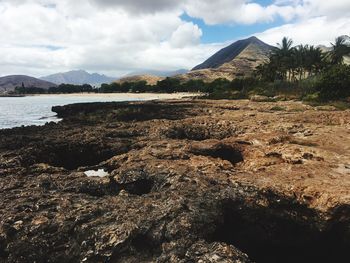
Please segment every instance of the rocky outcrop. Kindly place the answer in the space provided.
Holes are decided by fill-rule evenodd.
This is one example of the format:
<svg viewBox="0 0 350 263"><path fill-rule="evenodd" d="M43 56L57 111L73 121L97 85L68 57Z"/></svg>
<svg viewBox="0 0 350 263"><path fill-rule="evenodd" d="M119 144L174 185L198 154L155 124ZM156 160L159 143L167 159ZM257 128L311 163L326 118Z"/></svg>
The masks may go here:
<svg viewBox="0 0 350 263"><path fill-rule="evenodd" d="M324 111L295 102L209 101L199 100L137 103L99 103L70 105L53 108L64 120L59 123L50 123L43 127L28 127L0 131L0 262L346 262L349 256L350 241L350 125L350 113L346 111ZM107 176L88 177L85 171L103 169Z"/></svg>

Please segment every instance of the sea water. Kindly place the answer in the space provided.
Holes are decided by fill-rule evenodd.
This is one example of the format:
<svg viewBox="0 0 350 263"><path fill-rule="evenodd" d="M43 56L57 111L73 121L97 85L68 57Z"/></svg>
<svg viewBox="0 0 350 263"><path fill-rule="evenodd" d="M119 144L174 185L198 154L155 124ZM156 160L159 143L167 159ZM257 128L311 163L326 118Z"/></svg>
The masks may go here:
<svg viewBox="0 0 350 263"><path fill-rule="evenodd" d="M123 101L137 101L158 99L160 95L154 94L145 95L131 94L73 94L71 95L44 95L20 97L0 97L0 129L10 128L22 126L37 125L43 125L48 122L54 121L55 122L59 121L55 113L51 111L51 107L77 103L100 102Z"/></svg>

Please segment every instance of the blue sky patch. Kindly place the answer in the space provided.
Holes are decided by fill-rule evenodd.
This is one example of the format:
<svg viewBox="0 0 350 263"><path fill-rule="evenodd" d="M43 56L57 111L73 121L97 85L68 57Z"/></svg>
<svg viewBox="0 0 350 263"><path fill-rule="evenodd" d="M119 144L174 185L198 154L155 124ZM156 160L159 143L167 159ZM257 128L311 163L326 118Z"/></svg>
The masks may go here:
<svg viewBox="0 0 350 263"><path fill-rule="evenodd" d="M225 24L213 25L208 25L201 19L193 18L184 13L181 17L181 19L188 22L192 22L200 27L203 33L201 38L201 42L205 44L212 43L220 43L228 41L233 41L254 35L254 33L258 32L262 32L268 29L279 26L283 25L284 21L280 18L276 18L275 21L271 22L259 23L252 25L241 25L235 24L229 25Z"/></svg>

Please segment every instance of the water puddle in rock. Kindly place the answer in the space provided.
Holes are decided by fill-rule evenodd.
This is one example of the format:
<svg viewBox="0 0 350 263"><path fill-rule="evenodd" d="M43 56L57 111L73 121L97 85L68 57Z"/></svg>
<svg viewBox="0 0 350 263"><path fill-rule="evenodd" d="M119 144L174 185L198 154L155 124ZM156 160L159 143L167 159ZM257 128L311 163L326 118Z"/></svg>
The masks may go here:
<svg viewBox="0 0 350 263"><path fill-rule="evenodd" d="M110 174L103 169L98 169L100 170L93 170L85 171L84 174L89 177L98 177L103 178L108 176Z"/></svg>

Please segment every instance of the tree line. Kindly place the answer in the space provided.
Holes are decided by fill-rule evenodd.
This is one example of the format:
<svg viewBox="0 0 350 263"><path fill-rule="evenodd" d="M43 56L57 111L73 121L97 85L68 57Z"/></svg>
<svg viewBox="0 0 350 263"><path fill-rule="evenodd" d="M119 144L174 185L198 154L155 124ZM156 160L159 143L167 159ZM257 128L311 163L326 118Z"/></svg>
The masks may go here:
<svg viewBox="0 0 350 263"><path fill-rule="evenodd" d="M350 47L345 38L339 36L332 45L330 52L323 52L320 48L309 45L303 45L293 46L293 40L286 37L271 51L268 62L257 67L253 74L249 76L244 76L230 81L226 79L217 79L209 83L199 80L192 79L186 82L182 82L176 78L166 78L156 83L156 85L148 85L146 81L103 84L99 88L95 88L88 84L80 85L62 84L47 90L35 88L28 88L22 87L16 88L16 93L26 94L27 93L50 93L48 94L89 92L100 93L125 93L129 92L140 93L150 92L159 93L188 92L199 92L207 94L207 97L217 99L239 99L248 98L252 95L256 94L268 96L285 95L290 95L302 99L307 99L324 100L322 101L344 99L350 96L350 66L344 64L344 56L350 55Z"/></svg>
<svg viewBox="0 0 350 263"><path fill-rule="evenodd" d="M350 47L345 37L338 37L332 45L330 52L323 52L320 47L316 47L312 45L303 45L293 46L293 40L284 36L281 43L278 43L276 48L274 48L270 54L268 63L258 66L255 73L258 78L262 80L273 81L279 80L286 81L300 81L309 77L321 74L324 71L336 65L342 65L344 61L344 56L350 55Z"/></svg>
<svg viewBox="0 0 350 263"><path fill-rule="evenodd" d="M156 85L150 85L145 81L103 84L98 88L93 87L88 84L80 85L62 84L56 87L52 87L48 89L39 88L33 87L24 87L24 85L15 88L15 92L19 94L44 94L77 93L82 93L86 92L95 93L126 93L130 92L137 93L153 92L158 93L190 92L210 92L211 88L209 87L212 85L208 85L201 80L190 80L182 84L179 79L167 77L164 80L158 81Z"/></svg>
<svg viewBox="0 0 350 263"><path fill-rule="evenodd" d="M72 93L92 92L96 92L95 88L88 84L79 85L67 84L60 84L59 86L55 87L51 87L48 89L39 88L35 87L25 87L23 83L20 87L16 87L15 89L15 93L20 94L51 94Z"/></svg>

